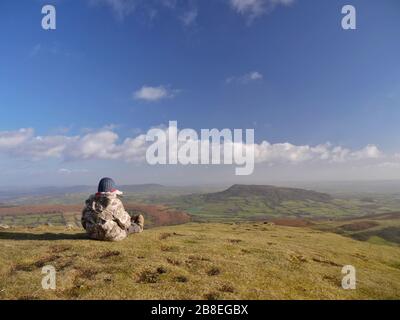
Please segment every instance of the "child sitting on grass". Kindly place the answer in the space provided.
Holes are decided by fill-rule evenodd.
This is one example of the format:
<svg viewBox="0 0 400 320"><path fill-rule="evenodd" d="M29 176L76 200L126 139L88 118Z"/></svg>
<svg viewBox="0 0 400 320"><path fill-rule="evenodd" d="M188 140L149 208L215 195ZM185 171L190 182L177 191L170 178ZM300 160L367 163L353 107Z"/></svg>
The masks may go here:
<svg viewBox="0 0 400 320"><path fill-rule="evenodd" d="M100 180L98 187L98 192L87 199L85 208L83 209L81 222L89 237L93 239L109 241L119 241L125 239L129 234L142 232L144 227L144 217L140 215L131 218L129 214L125 210L121 200L119 198L123 193L117 189L114 181L110 178L104 178Z"/></svg>

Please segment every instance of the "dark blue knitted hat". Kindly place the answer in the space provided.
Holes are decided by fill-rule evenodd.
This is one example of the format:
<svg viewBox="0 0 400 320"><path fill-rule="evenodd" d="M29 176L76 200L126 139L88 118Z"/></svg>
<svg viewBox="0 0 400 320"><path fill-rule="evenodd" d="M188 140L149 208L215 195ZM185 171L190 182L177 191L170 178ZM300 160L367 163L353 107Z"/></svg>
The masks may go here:
<svg viewBox="0 0 400 320"><path fill-rule="evenodd" d="M98 191L99 193L106 192L113 192L117 190L116 185L113 179L109 178L106 177L101 179L98 186Z"/></svg>

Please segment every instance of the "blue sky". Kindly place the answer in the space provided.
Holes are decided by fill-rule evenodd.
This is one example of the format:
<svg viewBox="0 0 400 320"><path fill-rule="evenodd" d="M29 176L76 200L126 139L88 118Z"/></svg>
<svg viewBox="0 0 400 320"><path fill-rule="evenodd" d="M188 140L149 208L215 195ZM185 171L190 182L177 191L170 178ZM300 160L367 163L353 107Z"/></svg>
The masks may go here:
<svg viewBox="0 0 400 320"><path fill-rule="evenodd" d="M0 38L0 166L3 183L23 184L27 175L49 184L60 183L59 174L65 184L92 182L105 172L118 177L125 183L160 182L195 183L200 176L203 182L213 182L218 171L218 179L229 181L236 179L228 169L172 168L153 168L107 157L67 156L65 151L57 152L68 139L79 139L92 132L111 132L118 135L117 144L127 138L136 136L155 126L167 125L169 120L177 120L180 128L255 128L256 142L268 141L272 145L289 142L292 146L315 146L328 143L361 155L367 145L377 147L372 157L349 163L323 163L317 162L296 164L262 159L256 176L245 179L262 182L270 177L274 179L399 178L400 126L400 3L396 0L313 1L309 0L180 0L109 0L1 1ZM44 4L54 4L57 11L57 30L44 31L41 27L41 9ZM341 8L346 4L353 4L357 10L357 30L342 30L341 25ZM52 141L36 145L34 152L28 148L37 143L38 135ZM20 145L14 140L25 133L28 137Z"/></svg>

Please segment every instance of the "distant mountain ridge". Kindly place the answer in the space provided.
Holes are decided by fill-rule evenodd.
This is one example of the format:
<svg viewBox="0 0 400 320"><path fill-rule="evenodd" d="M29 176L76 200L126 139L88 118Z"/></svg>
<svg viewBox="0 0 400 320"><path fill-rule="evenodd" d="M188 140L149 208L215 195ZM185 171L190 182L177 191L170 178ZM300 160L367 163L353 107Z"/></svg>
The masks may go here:
<svg viewBox="0 0 400 320"><path fill-rule="evenodd" d="M57 186L35 187L13 188L8 190L4 189L0 190L0 202L14 199L24 197L49 196L56 196L70 194L91 194L97 191L97 185L77 185L75 186L69 186L61 187ZM118 186L119 189L125 192L147 193L148 192L158 192L167 188L165 186L158 184L138 184L136 185L122 185Z"/></svg>
<svg viewBox="0 0 400 320"><path fill-rule="evenodd" d="M242 220L271 218L282 217L299 217L303 218L335 216L341 216L357 212L364 209L359 206L353 206L353 204L344 202L334 198L328 194L315 191L297 188L283 187L268 185L252 185L236 184L224 190L210 193L183 195L173 199L165 203L178 209L187 211L200 220L215 221L224 221L227 219Z"/></svg>
<svg viewBox="0 0 400 320"><path fill-rule="evenodd" d="M269 185L246 185L236 184L221 192L212 193L204 195L204 201L220 201L229 198L235 197L250 198L255 197L264 199L266 203L272 206L278 205L284 201L301 201L308 200L320 202L327 202L332 200L332 198L329 194L297 188L278 187Z"/></svg>

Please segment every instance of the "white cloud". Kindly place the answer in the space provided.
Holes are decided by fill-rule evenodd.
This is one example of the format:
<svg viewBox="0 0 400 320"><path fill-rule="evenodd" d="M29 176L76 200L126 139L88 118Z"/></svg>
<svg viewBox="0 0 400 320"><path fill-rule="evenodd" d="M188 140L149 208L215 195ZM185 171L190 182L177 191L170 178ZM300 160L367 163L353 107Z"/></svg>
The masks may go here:
<svg viewBox="0 0 400 320"><path fill-rule="evenodd" d="M164 86L153 87L151 86L144 86L137 90L134 94L134 98L138 100L142 100L150 102L155 102L163 99L170 98L174 97L178 91L179 90L171 90Z"/></svg>
<svg viewBox="0 0 400 320"><path fill-rule="evenodd" d="M90 171L87 169L72 169L62 168L57 170L57 173L65 175L78 174L87 173Z"/></svg>
<svg viewBox="0 0 400 320"><path fill-rule="evenodd" d="M263 79L263 75L259 72L257 71L253 71L246 74L239 76L233 76L229 77L226 79L226 83L231 84L229 83L234 83L247 84L254 81L258 81Z"/></svg>
<svg viewBox="0 0 400 320"><path fill-rule="evenodd" d="M88 0L90 5L95 6L107 6L110 8L117 20L122 21L127 17L137 12L145 13L151 21L164 9L170 10L186 27L194 24L196 20L198 12L196 8L193 8L193 1L186 1L178 2L178 0Z"/></svg>
<svg viewBox="0 0 400 320"><path fill-rule="evenodd" d="M23 143L27 140L32 137L33 133L33 130L29 128L28 129L24 128L17 131L6 131L0 132L0 150L6 148L11 148L19 145Z"/></svg>
<svg viewBox="0 0 400 320"><path fill-rule="evenodd" d="M256 16L261 14L264 13L265 9L264 5L265 5L264 1L262 0L230 0L231 6L238 12L242 14L250 14Z"/></svg>
<svg viewBox="0 0 400 320"><path fill-rule="evenodd" d="M173 13L182 23L186 27L194 25L198 15L198 10L194 7L197 1L191 0L184 1L172 0L87 0L91 6L105 6L110 8L117 20L122 21L127 17L136 13L142 14L144 13L151 21L161 12L166 9ZM239 14L245 17L250 24L255 18L256 18L272 11L278 6L288 6L295 2L295 0L224 0L228 6L234 10Z"/></svg>
<svg viewBox="0 0 400 320"><path fill-rule="evenodd" d="M239 13L247 17L251 20L268 12L272 10L279 5L283 5L287 6L292 4L295 0L230 0L230 4L233 9Z"/></svg>
<svg viewBox="0 0 400 320"><path fill-rule="evenodd" d="M0 155L12 158L20 158L28 160L56 159L73 161L88 160L119 160L130 162L144 163L147 149L149 145L144 134L128 137L121 141L117 133L112 130L103 129L99 131L73 136L59 135L35 136L33 129L21 129L16 131L0 131ZM295 145L287 142L283 143L271 143L264 141L254 145L256 163L264 163L272 165L322 162L327 163L365 163L365 161L372 161L376 164L381 163L383 167L393 163L399 163L397 155L387 155L380 151L376 145L368 145L364 148L354 150L340 146L336 146L329 143L312 146L308 145ZM244 148L250 148L250 145L243 145ZM165 132L170 129L164 127Z"/></svg>
<svg viewBox="0 0 400 320"><path fill-rule="evenodd" d="M315 146L303 145L295 145L288 143L281 143L271 144L264 140L263 142L255 146L255 158L256 162L261 163L265 162L272 163L297 163L309 161L345 162L348 161L356 160L377 159L383 155L375 145L369 145L362 149L353 151L347 148L340 146L333 146L328 143Z"/></svg>
<svg viewBox="0 0 400 320"><path fill-rule="evenodd" d="M103 159L112 159L118 156L113 152L115 148L115 144L118 139L118 135L111 131L101 131L94 133L90 133L81 138L77 139L73 144L69 144L66 150L66 156L73 159L92 159L96 158Z"/></svg>
<svg viewBox="0 0 400 320"><path fill-rule="evenodd" d="M118 20L122 20L127 16L134 12L135 9L138 1L134 0L89 0L90 5L100 5L109 6Z"/></svg>
<svg viewBox="0 0 400 320"><path fill-rule="evenodd" d="M76 174L87 173L90 171L86 169L71 169L65 168L61 168L57 171L60 174L67 175Z"/></svg>
<svg viewBox="0 0 400 320"><path fill-rule="evenodd" d="M135 161L142 159L145 152L145 135L140 135L134 138L128 138L118 145L119 136L115 132L108 130L102 130L98 132L89 133L82 136L64 136L60 135L38 136L34 136L34 129L19 129L21 130L10 132L0 132L0 155L6 155L12 158L20 158L30 160L39 160L51 158L58 158L64 160L80 160L101 159Z"/></svg>
<svg viewBox="0 0 400 320"><path fill-rule="evenodd" d="M256 71L249 74L249 79L252 80L258 80L263 79L263 75Z"/></svg>
<svg viewBox="0 0 400 320"><path fill-rule="evenodd" d="M64 174L71 174L72 172L72 170L64 168L62 168L58 170L59 173Z"/></svg>

